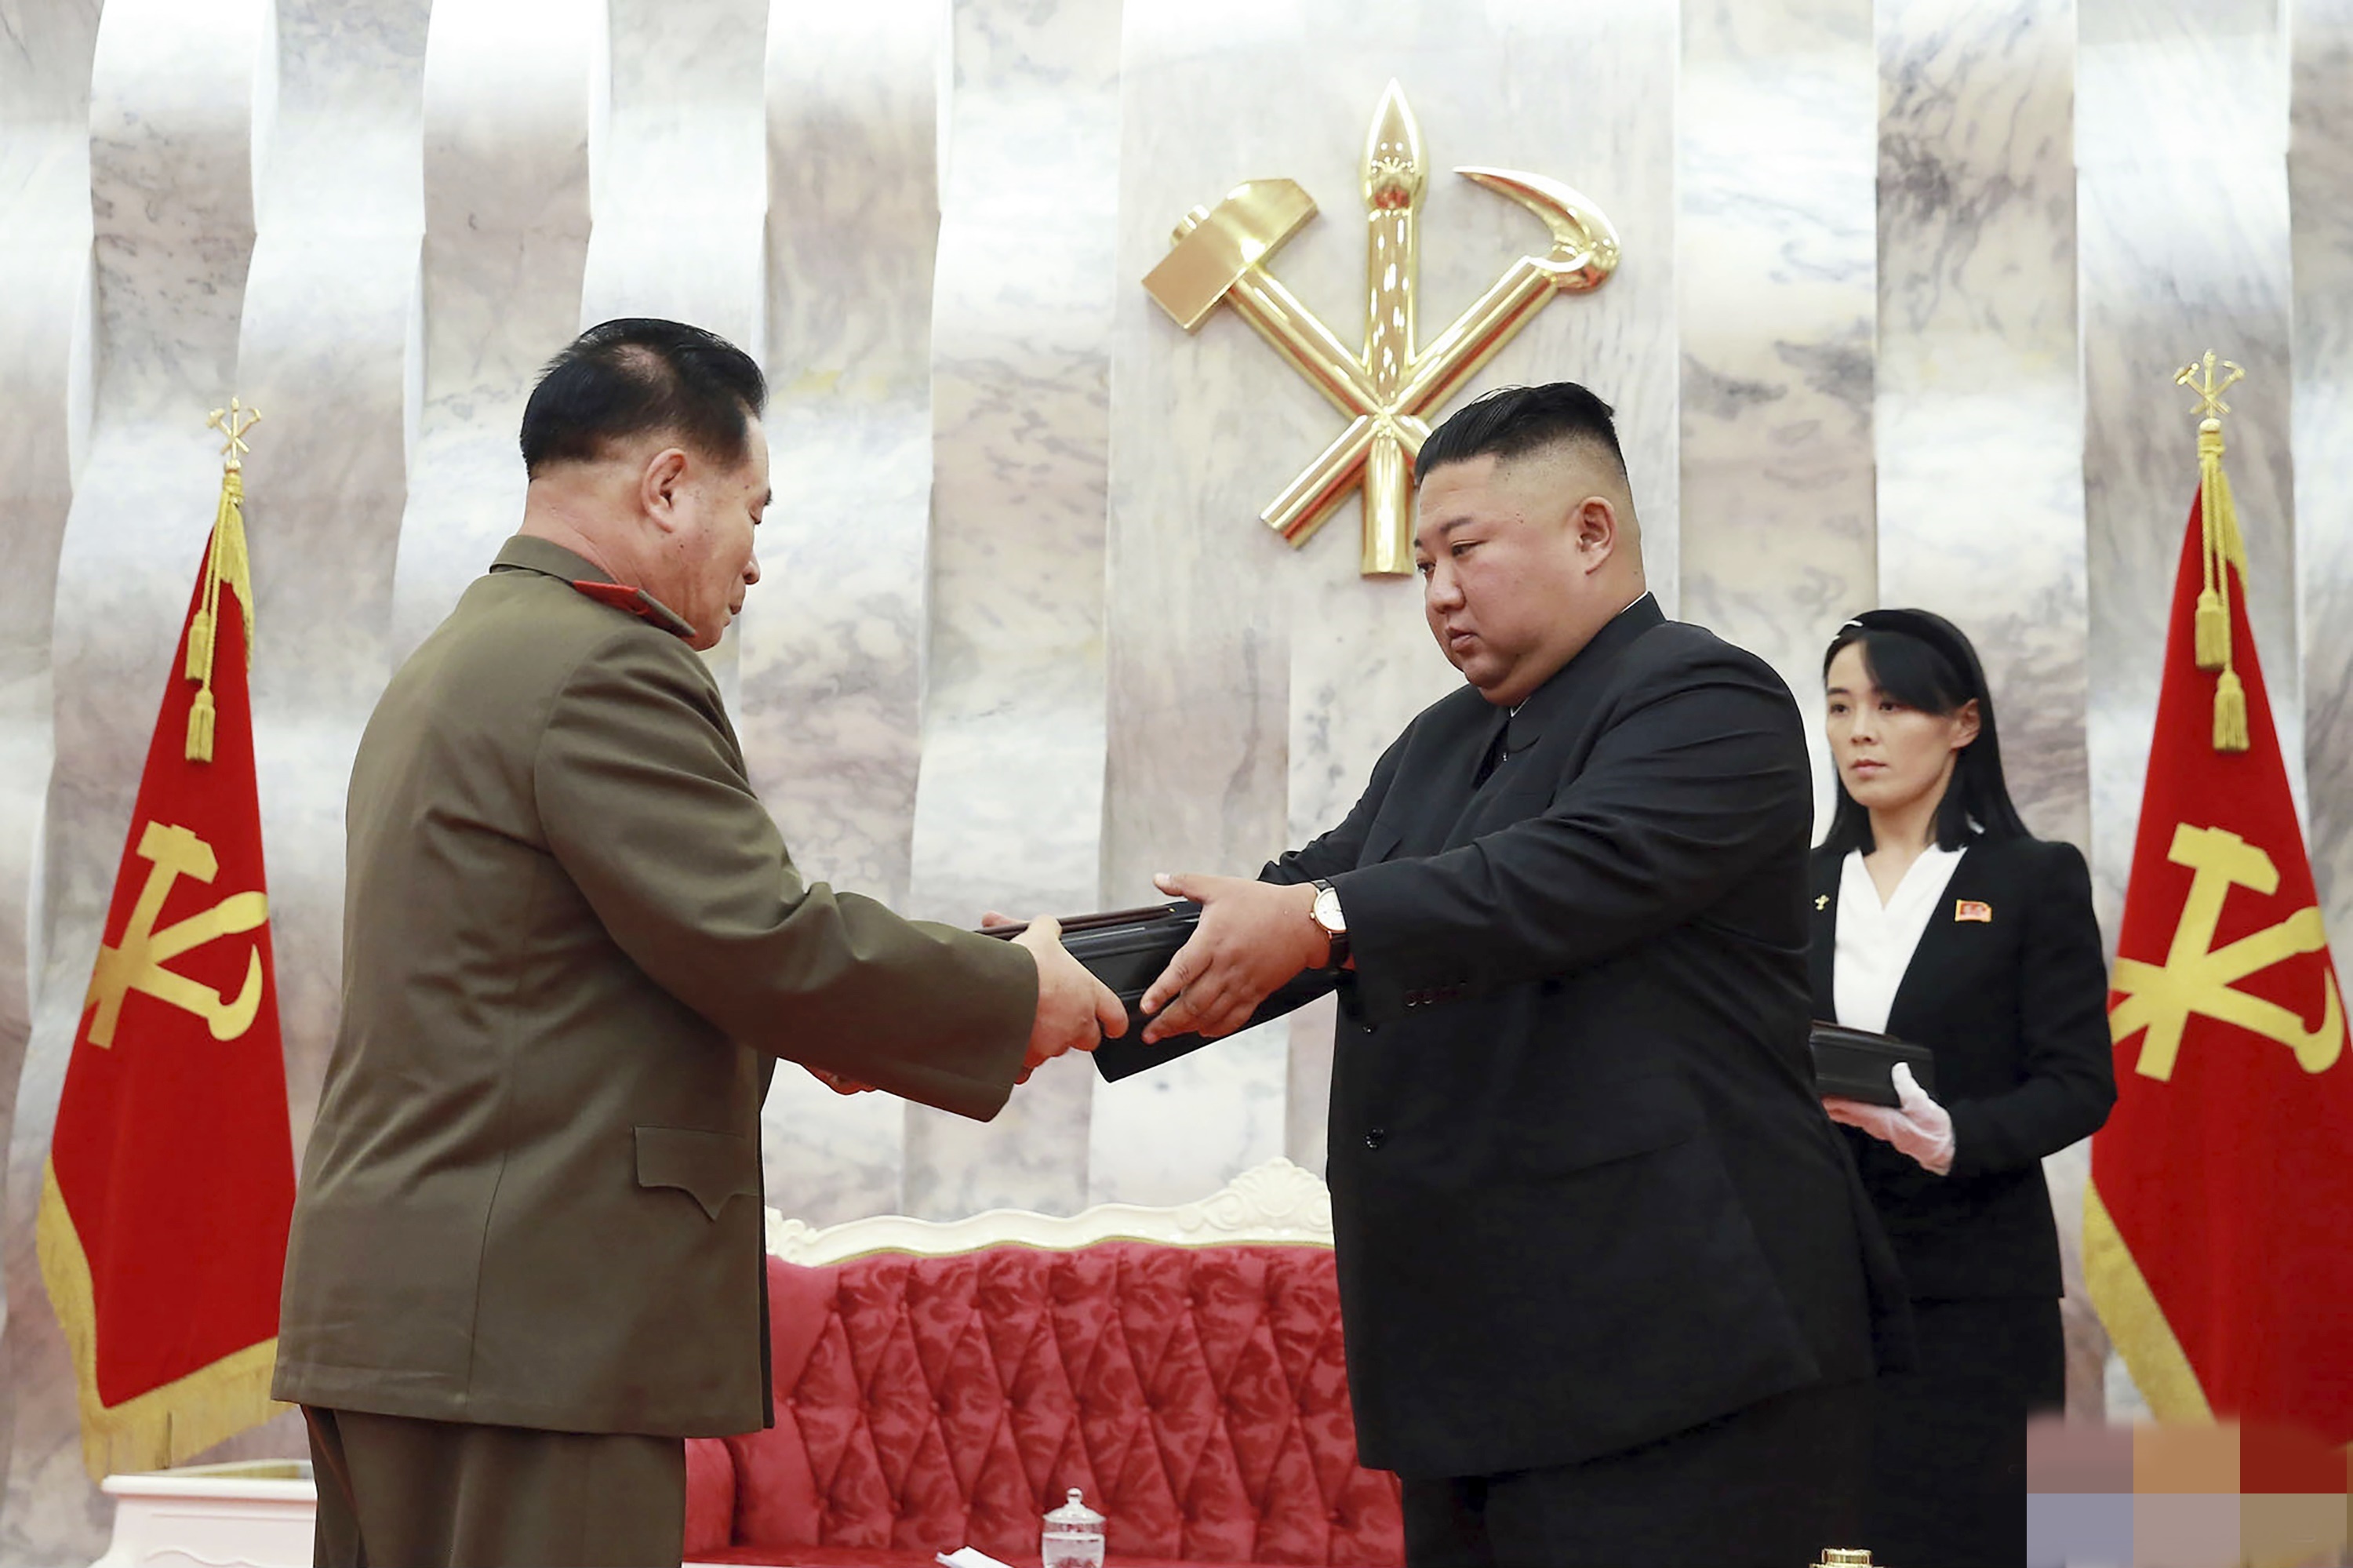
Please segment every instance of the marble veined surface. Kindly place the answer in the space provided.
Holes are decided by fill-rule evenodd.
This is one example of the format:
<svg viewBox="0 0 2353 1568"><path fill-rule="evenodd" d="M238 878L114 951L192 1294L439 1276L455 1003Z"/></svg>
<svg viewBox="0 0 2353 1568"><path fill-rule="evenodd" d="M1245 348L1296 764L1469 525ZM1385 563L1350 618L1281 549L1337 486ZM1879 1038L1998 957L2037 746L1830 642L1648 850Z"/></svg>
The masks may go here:
<svg viewBox="0 0 2353 1568"><path fill-rule="evenodd" d="M586 322L640 312L696 319L744 344L768 371L775 497L744 619L712 658L754 775L803 873L948 922L1144 902L1156 869L1247 873L1345 812L1386 741L1458 678L1429 641L1414 581L1359 576L1354 500L1294 551L1257 516L1339 429L1337 415L1227 308L1187 335L1142 290L1179 216L1252 177L1298 180L1320 211L1268 264L1346 343L1363 334L1366 259L1358 160L1382 89L1400 83L1429 160L1418 272L1424 342L1544 235L1535 217L1450 172L1477 163L1552 175L1609 214L1626 259L1602 291L1554 300L1468 388L1572 376L1618 405L1651 580L1664 604L1768 658L1817 729L1820 652L1842 618L1874 602L1942 609L1976 638L1995 683L2012 789L2036 831L2084 844L2112 930L2135 833L2171 576L2195 480L2195 420L2171 374L2208 347L2246 367L2228 429L2258 640L2332 929L2353 924L2353 0L940 0L857 7L785 0L0 0L0 1566L90 1560L109 1511L80 1469L69 1369L34 1264L32 1219L56 1099L163 681L219 477L205 413L235 392L266 411L246 469L259 609L253 684L294 1132L304 1137L337 1008L343 782L382 683L516 525L524 489L515 425L537 369ZM1319 1165L1334 1039L1331 1003L1118 1086L1058 1063L984 1128L781 1073L764 1120L769 1201L806 1219L1196 1198L1275 1153ZM2076 1408L2137 1408L2073 1296L2068 1340ZM2081 1150L2047 1167L2070 1234L2081 1202ZM298 1452L284 1418L222 1452Z"/></svg>

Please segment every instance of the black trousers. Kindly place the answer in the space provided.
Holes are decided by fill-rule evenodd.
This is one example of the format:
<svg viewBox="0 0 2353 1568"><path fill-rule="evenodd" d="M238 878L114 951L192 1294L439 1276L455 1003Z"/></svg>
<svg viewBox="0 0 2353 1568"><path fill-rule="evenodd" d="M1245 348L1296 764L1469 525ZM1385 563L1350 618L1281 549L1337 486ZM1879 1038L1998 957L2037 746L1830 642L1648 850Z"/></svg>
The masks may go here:
<svg viewBox="0 0 2353 1568"><path fill-rule="evenodd" d="M433 1421L305 1406L318 1497L313 1563L321 1568L675 1568L682 1559L685 1455L681 1439L626 1435L576 1434Z"/></svg>
<svg viewBox="0 0 2353 1568"><path fill-rule="evenodd" d="M2031 1413L2063 1408L2065 1390L2063 1334L2057 1300L1993 1298L1913 1301L1918 1360L1912 1371L1883 1374L1873 1383L1873 1464L1865 1510L1866 1540L1877 1561L1908 1568L2017 1568L2026 1561L2026 1424Z"/></svg>
<svg viewBox="0 0 2353 1568"><path fill-rule="evenodd" d="M1623 1568L1651 1563L1683 1568L1807 1568L1828 1547L1873 1546L1859 1537L1860 1508L1866 1469L1870 1383L1857 1382L1799 1390L1649 1445L1569 1466L1492 1476L1404 1481L1403 1502L1408 1568Z"/></svg>

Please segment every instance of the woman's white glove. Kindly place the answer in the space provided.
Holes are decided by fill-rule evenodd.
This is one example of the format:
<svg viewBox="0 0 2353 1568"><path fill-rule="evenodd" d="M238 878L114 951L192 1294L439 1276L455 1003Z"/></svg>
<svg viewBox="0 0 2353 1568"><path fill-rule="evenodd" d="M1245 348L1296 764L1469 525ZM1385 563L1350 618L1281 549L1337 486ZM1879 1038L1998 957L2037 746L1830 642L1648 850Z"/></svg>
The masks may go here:
<svg viewBox="0 0 2353 1568"><path fill-rule="evenodd" d="M1950 1114L1916 1084L1908 1064L1897 1063L1892 1070L1892 1079L1901 1104L1893 1109L1841 1097L1823 1097L1822 1104L1831 1119L1857 1128L1899 1150L1930 1171L1942 1176L1950 1171L1956 1147Z"/></svg>

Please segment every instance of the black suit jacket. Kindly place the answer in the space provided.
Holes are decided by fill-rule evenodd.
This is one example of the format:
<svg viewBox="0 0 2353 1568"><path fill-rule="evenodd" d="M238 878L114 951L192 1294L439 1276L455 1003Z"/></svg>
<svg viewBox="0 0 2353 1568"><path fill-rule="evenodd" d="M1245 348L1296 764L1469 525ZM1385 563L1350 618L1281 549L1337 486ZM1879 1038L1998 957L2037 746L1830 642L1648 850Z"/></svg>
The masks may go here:
<svg viewBox="0 0 2353 1568"><path fill-rule="evenodd" d="M1477 1475L1575 1462L1671 1435L1784 1392L1873 1372L1873 1330L1901 1315L1900 1289L1844 1149L1811 1091L1807 1049L1805 867L1811 813L1806 748L1794 701L1767 665L1698 628L1668 622L1646 596L1510 716L1506 759L1476 780L1506 715L1468 686L1426 709L1381 758L1363 796L1341 826L1266 868L1271 881L1334 880L1358 967L1344 979L1331 1101L1329 1170L1350 1383L1364 1461L1416 1477ZM1134 1045L1110 1041L1097 1054L1114 1066Z"/></svg>
<svg viewBox="0 0 2353 1568"><path fill-rule="evenodd" d="M1918 1299L2061 1295L2059 1246L2041 1159L2094 1133L2104 1122L2116 1097L2106 1007L2109 988L2084 856L2070 843L2016 839L1972 843L1959 863L1899 985L1885 1032L1935 1050L1937 1098L1953 1114L1956 1150L1951 1171L1941 1178L1859 1130L1847 1129L1861 1173L1893 1243L1911 1295ZM1810 966L1817 1016L1834 1018L1834 960L1842 855L1818 849L1811 857L1814 936ZM1989 920L1956 918L1962 903L1984 905Z"/></svg>

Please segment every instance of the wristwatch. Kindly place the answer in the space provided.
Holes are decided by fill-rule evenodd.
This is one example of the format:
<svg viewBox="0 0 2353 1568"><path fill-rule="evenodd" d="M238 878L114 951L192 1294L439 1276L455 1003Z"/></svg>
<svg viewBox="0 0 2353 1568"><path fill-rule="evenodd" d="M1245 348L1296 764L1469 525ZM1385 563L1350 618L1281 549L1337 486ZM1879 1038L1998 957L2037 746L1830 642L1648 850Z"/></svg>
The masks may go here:
<svg viewBox="0 0 2353 1568"><path fill-rule="evenodd" d="M1313 884L1317 892L1311 909L1311 918L1329 940L1329 951L1326 967L1336 969L1345 964L1348 956L1348 939L1345 921L1336 890L1330 881L1317 878Z"/></svg>

